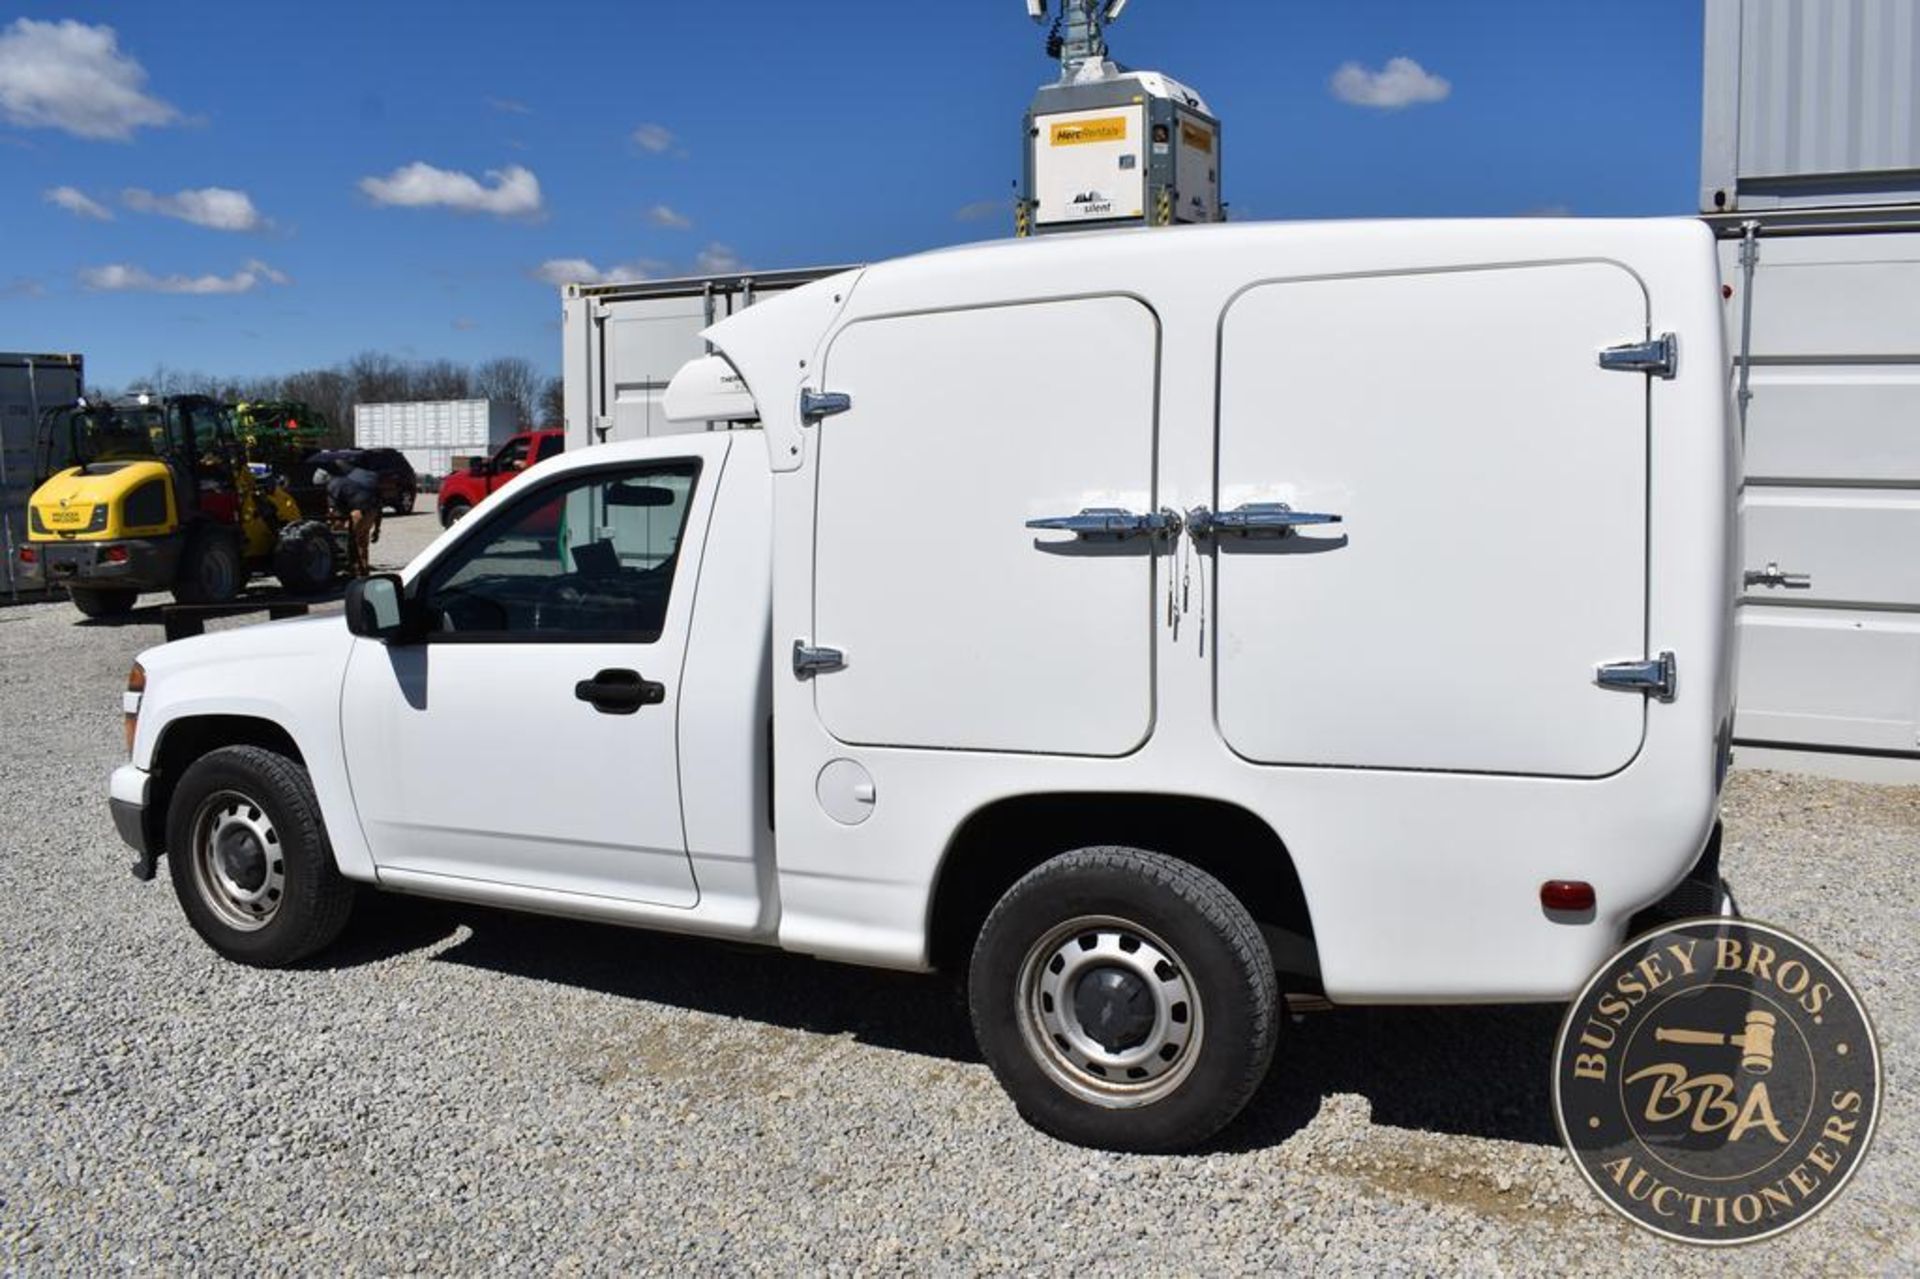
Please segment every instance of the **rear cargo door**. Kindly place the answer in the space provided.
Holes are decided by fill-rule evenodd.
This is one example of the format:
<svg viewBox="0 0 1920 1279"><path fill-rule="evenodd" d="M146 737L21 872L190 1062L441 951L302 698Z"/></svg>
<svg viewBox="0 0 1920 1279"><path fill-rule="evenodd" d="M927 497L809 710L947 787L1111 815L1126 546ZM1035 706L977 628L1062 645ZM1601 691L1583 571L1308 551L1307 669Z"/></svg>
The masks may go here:
<svg viewBox="0 0 1920 1279"><path fill-rule="evenodd" d="M1601 371L1597 351L1647 336L1647 300L1638 279L1617 264L1589 262L1276 282L1249 288L1228 306L1222 321L1216 510L1274 502L1344 520L1281 537L1224 535L1217 539L1216 715L1221 733L1235 752L1263 763L1593 777L1620 769L1637 753L1644 729L1645 695L1598 688L1595 666L1645 655L1647 375Z"/></svg>
<svg viewBox="0 0 1920 1279"><path fill-rule="evenodd" d="M823 372L824 388L851 396L850 411L821 420L818 437L814 643L844 652L845 666L814 678L817 713L835 738L856 744L1113 756L1137 748L1152 727L1153 540L1094 541L1026 528L1026 521L1100 507L1144 513L1154 509L1159 331L1155 314L1132 297L1097 297L877 318L851 324L833 340Z"/></svg>

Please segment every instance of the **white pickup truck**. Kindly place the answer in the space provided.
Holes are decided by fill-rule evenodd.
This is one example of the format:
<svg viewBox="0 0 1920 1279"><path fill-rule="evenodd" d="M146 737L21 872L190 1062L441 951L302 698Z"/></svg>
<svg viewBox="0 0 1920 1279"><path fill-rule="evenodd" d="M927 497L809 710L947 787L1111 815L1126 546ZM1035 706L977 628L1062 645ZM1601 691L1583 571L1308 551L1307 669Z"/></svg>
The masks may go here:
<svg viewBox="0 0 1920 1279"><path fill-rule="evenodd" d="M688 432L568 453L490 497L399 574L354 583L344 616L264 625L173 643L141 655L126 698L131 758L111 779L114 819L149 875L163 852L188 919L214 948L244 963L287 964L334 940L359 886L762 943L845 962L964 973L980 1048L1025 1116L1070 1141L1144 1151L1191 1146L1233 1118L1269 1068L1286 990L1352 1003L1564 1000L1647 906L1715 879L1716 809L1730 722L1736 468L1713 243L1697 222L1536 221L1232 226L1011 242L939 252L837 275L719 322L665 400Z"/></svg>

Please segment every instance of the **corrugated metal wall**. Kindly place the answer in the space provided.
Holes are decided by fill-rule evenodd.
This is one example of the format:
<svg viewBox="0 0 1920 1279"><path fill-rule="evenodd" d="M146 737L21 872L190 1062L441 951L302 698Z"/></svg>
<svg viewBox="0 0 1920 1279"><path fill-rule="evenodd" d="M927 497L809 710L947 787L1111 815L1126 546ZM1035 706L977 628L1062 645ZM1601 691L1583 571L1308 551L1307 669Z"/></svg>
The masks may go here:
<svg viewBox="0 0 1920 1279"><path fill-rule="evenodd" d="M489 455L517 429L510 405L475 398L467 400L361 404L355 406L354 442L360 448L394 448L404 453L419 475L437 477L449 474L457 458Z"/></svg>
<svg viewBox="0 0 1920 1279"><path fill-rule="evenodd" d="M1707 0L1702 189L1703 211L1896 201L1920 198L1920 6L1913 0Z"/></svg>

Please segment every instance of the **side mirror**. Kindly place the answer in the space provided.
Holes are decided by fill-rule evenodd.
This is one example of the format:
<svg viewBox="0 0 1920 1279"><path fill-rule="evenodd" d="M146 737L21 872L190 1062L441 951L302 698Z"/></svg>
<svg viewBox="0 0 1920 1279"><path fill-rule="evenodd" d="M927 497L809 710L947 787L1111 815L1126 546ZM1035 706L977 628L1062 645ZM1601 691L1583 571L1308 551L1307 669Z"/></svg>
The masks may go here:
<svg viewBox="0 0 1920 1279"><path fill-rule="evenodd" d="M349 631L357 636L379 640L386 643L402 642L411 637L412 609L404 594L400 578L392 573L354 579L347 585L344 597L345 617Z"/></svg>

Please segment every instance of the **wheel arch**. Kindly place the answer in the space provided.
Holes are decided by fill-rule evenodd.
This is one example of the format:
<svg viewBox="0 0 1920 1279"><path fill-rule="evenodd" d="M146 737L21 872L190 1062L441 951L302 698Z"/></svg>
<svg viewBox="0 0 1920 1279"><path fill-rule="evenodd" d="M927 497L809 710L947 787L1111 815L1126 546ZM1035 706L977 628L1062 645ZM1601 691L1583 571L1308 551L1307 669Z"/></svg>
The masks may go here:
<svg viewBox="0 0 1920 1279"><path fill-rule="evenodd" d="M167 815L174 790L181 777L194 762L214 750L229 746L251 745L278 752L304 767L305 758L291 734L282 725L263 717L225 713L191 715L172 720L163 727L153 749L151 759L151 790L144 820L150 847L157 853L165 853Z"/></svg>
<svg viewBox="0 0 1920 1279"><path fill-rule="evenodd" d="M929 963L942 971L963 972L975 937L991 908L1018 879L1049 858L1079 848L1106 844L1136 847L1171 855L1218 878L1245 906L1267 936L1288 989L1318 990L1318 963L1311 912L1294 861L1280 836L1264 819L1240 805L1210 797L1153 793L1043 792L1002 798L978 808L959 825L942 856L929 900L926 928Z"/></svg>

